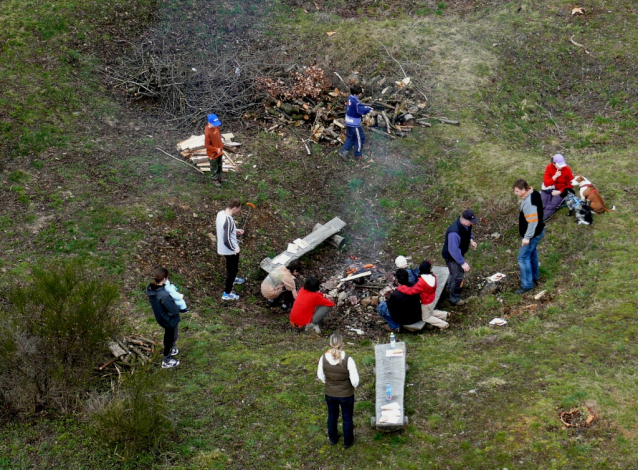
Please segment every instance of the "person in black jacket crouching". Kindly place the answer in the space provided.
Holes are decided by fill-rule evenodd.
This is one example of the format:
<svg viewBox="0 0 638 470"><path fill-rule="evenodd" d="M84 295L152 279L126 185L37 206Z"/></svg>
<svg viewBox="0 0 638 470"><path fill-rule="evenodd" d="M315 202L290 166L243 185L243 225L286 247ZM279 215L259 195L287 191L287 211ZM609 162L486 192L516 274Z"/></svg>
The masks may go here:
<svg viewBox="0 0 638 470"><path fill-rule="evenodd" d="M390 295L387 301L380 303L377 309L379 315L385 319L387 323L384 328L389 331L398 332L401 326L413 324L422 320L421 307L419 294L411 295L404 294L395 289ZM396 279L399 285L405 285L410 286L409 279L409 273L404 269L398 269L395 274Z"/></svg>
<svg viewBox="0 0 638 470"><path fill-rule="evenodd" d="M178 335L178 327L180 320L179 308L169 293L165 290L164 285L168 277L168 270L159 266L154 271L154 279L147 287L145 292L148 297L150 303L157 323L165 330L163 342L164 347L163 354L162 368L172 368L178 366L181 362L171 357L178 354L179 350L175 346Z"/></svg>

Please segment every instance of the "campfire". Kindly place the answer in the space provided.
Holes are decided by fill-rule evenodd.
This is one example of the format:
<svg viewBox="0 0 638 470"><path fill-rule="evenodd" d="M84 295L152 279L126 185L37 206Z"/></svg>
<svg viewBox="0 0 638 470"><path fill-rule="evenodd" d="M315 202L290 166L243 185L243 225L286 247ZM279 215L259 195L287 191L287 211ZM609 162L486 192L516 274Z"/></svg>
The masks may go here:
<svg viewBox="0 0 638 470"><path fill-rule="evenodd" d="M385 301L385 295L393 291L394 275L380 267L362 262L354 262L339 270L321 285L322 290L334 299L339 317L346 322L346 328L360 334L364 334L362 327L369 328L376 324L385 323L376 315L376 308L380 302Z"/></svg>

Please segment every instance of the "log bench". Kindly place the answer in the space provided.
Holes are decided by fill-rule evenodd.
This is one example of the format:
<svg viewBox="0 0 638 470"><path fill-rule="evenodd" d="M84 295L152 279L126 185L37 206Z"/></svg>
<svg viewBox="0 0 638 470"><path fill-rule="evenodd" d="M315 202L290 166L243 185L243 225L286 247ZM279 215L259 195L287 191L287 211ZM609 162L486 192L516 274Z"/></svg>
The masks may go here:
<svg viewBox="0 0 638 470"><path fill-rule="evenodd" d="M338 217L335 217L327 223L315 228L312 233L302 239L309 244L306 248L298 248L297 253L292 253L285 251L282 253L289 257L289 260L282 264L286 266L294 259L298 259L314 249L323 242L327 240L334 246L336 245L340 247L344 242L342 237L334 236L345 227L347 224ZM279 264L274 264L272 258L265 258L260 262L260 267L264 270L269 273L279 266Z"/></svg>
<svg viewBox="0 0 638 470"><path fill-rule="evenodd" d="M406 368L406 357L407 351L405 342L396 342L396 349L402 349L405 353L399 357L386 357L386 351L391 349L390 344L379 344L375 346L376 401L376 415L371 418L371 425L379 431L390 432L399 430L408 425L408 419L405 415L404 404L404 399ZM381 423L382 406L395 402L400 406L400 414L398 423ZM392 397L391 401L387 401L386 396L386 385L390 383Z"/></svg>
<svg viewBox="0 0 638 470"><path fill-rule="evenodd" d="M436 276L437 280L437 288L435 296L434 304L435 308L445 287L449 276L449 271L447 267L439 266L432 266L432 273ZM421 320L421 321L408 325L403 325L403 328L410 331L421 331L425 327L426 323Z"/></svg>

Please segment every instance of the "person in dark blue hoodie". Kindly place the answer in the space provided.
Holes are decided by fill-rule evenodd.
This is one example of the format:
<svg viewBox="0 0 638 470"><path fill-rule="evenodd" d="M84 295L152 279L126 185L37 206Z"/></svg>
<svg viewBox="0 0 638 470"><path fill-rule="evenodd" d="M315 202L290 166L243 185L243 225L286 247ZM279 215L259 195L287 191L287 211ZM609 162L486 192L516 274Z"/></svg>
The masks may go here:
<svg viewBox="0 0 638 470"><path fill-rule="evenodd" d="M178 327L180 320L180 310L171 296L165 289L164 285L168 277L168 272L165 268L159 267L154 270L154 279L147 287L145 292L148 297L150 303L157 323L165 330L163 342L164 347L163 354L162 368L172 368L178 366L181 362L171 357L178 354L179 350L175 346L178 334Z"/></svg>
<svg viewBox="0 0 638 470"><path fill-rule="evenodd" d="M362 152L365 139L361 126L361 120L362 116L368 114L373 108L361 104L359 99L363 92L362 86L356 84L351 86L350 90L351 94L347 102L345 122L346 126L346 139L342 148L339 153L340 157L345 160L350 149L354 147L354 156L356 160L363 158Z"/></svg>

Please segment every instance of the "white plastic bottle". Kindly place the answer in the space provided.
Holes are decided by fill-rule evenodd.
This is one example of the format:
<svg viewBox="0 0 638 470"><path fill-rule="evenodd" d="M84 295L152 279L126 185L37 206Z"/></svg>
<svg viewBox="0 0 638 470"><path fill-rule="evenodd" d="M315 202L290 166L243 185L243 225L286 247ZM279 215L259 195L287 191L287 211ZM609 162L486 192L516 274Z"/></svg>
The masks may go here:
<svg viewBox="0 0 638 470"><path fill-rule="evenodd" d="M390 345L393 350L396 346L396 338L394 333L393 331L390 335Z"/></svg>

